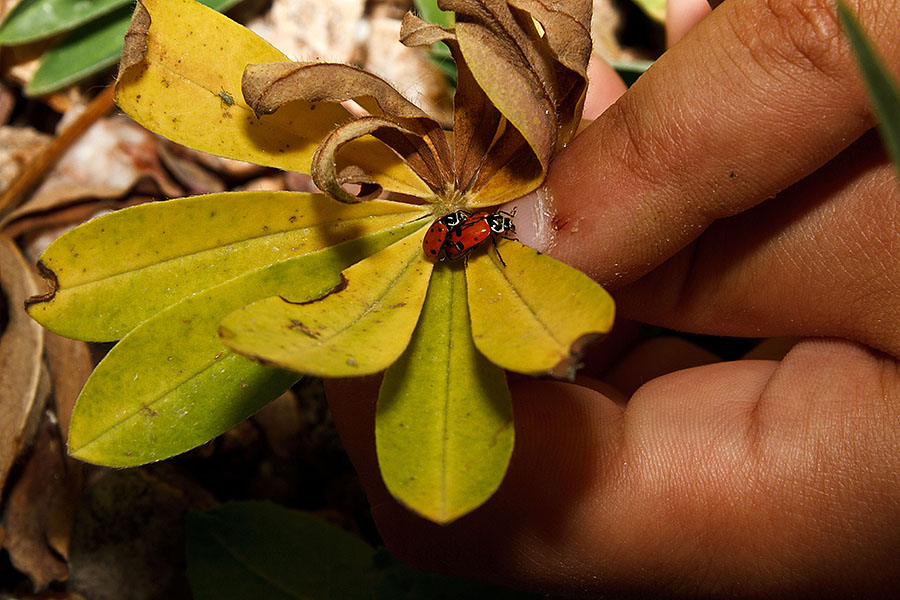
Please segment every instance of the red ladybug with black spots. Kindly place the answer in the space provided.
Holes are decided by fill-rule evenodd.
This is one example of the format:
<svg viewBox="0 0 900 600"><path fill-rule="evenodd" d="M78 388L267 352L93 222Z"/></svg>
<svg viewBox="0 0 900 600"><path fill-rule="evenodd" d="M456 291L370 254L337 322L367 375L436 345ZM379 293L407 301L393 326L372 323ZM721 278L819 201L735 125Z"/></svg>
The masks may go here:
<svg viewBox="0 0 900 600"><path fill-rule="evenodd" d="M462 225L472 214L461 210L446 215L436 220L430 227L423 240L423 249L427 257L433 259L437 260L440 256L444 248L449 231Z"/></svg>
<svg viewBox="0 0 900 600"><path fill-rule="evenodd" d="M496 237L514 239L515 226L511 219L515 216L515 209L511 212L500 211L494 212L484 211L472 214L460 210L437 220L426 235L423 245L427 256L437 259L442 251L450 260L457 260L466 256L474 249L489 239L497 250ZM498 251L501 264L506 265Z"/></svg>

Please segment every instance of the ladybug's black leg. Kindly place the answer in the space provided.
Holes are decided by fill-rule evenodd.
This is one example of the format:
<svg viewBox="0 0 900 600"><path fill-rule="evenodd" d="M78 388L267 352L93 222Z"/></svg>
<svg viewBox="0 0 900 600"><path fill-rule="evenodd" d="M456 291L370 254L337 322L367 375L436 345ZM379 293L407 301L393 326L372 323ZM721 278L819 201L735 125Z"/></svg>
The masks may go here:
<svg viewBox="0 0 900 600"><path fill-rule="evenodd" d="M466 266L467 268L468 262L469 256L470 256L475 248L476 247L472 247L468 249L459 257L464 259L464 266Z"/></svg>
<svg viewBox="0 0 900 600"><path fill-rule="evenodd" d="M494 247L498 257L503 267L507 266L500 253L499 250L495 236L491 235L491 239Z"/></svg>

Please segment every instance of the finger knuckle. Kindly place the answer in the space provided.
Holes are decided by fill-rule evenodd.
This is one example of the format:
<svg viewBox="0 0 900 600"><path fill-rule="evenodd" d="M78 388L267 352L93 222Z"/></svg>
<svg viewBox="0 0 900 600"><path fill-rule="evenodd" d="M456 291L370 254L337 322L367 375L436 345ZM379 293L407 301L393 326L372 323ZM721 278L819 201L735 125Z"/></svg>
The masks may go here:
<svg viewBox="0 0 900 600"><path fill-rule="evenodd" d="M840 78L845 74L848 64L845 48L842 42L842 31L831 0L766 0L757 4L757 14L748 34L742 39L756 61L766 69L780 72L786 69L812 72L834 78ZM744 31L748 31L746 27L740 27Z"/></svg>
<svg viewBox="0 0 900 600"><path fill-rule="evenodd" d="M663 107L633 106L623 103L615 103L609 110L608 119L617 124L620 134L624 137L626 142L619 150L618 160L626 174L653 187L663 186L670 182L663 166L677 161L678 153L673 150L684 146L680 143L678 132L683 128L678 126L680 116L667 113ZM667 114L667 120L661 122L656 118L660 114Z"/></svg>

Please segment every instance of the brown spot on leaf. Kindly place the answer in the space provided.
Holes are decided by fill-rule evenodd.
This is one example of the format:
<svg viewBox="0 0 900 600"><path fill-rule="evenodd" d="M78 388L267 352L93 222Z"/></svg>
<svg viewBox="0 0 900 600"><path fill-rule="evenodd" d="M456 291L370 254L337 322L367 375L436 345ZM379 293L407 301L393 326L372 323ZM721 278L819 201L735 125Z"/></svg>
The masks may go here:
<svg viewBox="0 0 900 600"><path fill-rule="evenodd" d="M345 276L341 274L341 280L336 286L321 296L317 298L305 301L292 301L282 296L278 296L286 303L298 305L303 305L310 304L321 301L331 295L343 291L348 285L348 281Z"/></svg>
<svg viewBox="0 0 900 600"><path fill-rule="evenodd" d="M51 289L46 293L32 296L25 300L25 306L26 310L33 305L44 302L48 302L54 298L59 289L59 284L56 274L41 261L38 261L36 266L39 273L50 286Z"/></svg>
<svg viewBox="0 0 900 600"><path fill-rule="evenodd" d="M319 335L299 320L291 319L286 327L290 330L298 330L305 335L314 339L318 339Z"/></svg>

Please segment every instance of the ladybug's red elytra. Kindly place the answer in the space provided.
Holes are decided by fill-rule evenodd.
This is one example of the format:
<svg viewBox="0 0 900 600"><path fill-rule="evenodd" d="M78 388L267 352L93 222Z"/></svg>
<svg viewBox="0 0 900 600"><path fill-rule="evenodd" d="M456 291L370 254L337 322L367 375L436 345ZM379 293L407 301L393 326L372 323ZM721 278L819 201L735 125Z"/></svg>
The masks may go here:
<svg viewBox="0 0 900 600"><path fill-rule="evenodd" d="M458 211L435 221L425 238L423 245L426 255L437 259L442 251L450 260L457 260L466 256L475 248L490 238L496 250L496 237L514 239L515 226L511 219L515 216L515 209L511 212L500 211L494 212L482 211L474 214ZM504 262L498 251L498 258L505 267Z"/></svg>
<svg viewBox="0 0 900 600"><path fill-rule="evenodd" d="M464 223L471 215L471 213L460 210L448 214L434 221L423 239L423 249L427 257L437 260L444 249L446 239L450 230L458 227Z"/></svg>

